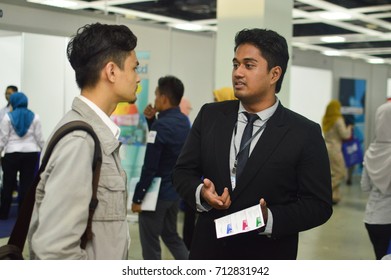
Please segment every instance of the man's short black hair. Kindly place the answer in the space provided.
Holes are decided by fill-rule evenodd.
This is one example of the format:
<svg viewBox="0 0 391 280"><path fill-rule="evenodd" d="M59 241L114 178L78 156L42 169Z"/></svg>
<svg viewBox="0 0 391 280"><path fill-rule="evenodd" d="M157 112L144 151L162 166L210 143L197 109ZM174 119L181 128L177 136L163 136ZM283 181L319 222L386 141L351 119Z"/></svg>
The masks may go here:
<svg viewBox="0 0 391 280"><path fill-rule="evenodd" d="M76 35L72 38L67 47L67 53L68 59L72 67L75 71L77 84L80 88L91 87L95 86L99 79L100 71L109 61L113 61L121 69L123 69L125 60L133 49L134 50L137 44L137 38L127 26L123 25L111 25L97 23L93 24L88 24L78 29Z"/></svg>
<svg viewBox="0 0 391 280"><path fill-rule="evenodd" d="M160 94L167 96L170 101L171 105L175 106L179 106L179 105L184 93L184 86L182 82L177 77L173 76L163 76L165 77L161 77L158 81L158 87Z"/></svg>
<svg viewBox="0 0 391 280"><path fill-rule="evenodd" d="M18 87L13 85L8 85L10 86L7 86L6 90L11 89L13 92L17 92L18 91Z"/></svg>

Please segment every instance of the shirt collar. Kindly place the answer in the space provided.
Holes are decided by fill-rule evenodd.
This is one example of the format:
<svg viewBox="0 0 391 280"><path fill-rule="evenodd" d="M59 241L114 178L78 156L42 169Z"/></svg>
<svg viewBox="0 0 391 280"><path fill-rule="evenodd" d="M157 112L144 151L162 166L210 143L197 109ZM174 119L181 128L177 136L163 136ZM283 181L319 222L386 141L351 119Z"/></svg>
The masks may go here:
<svg viewBox="0 0 391 280"><path fill-rule="evenodd" d="M118 139L120 134L120 129L111 119L111 118L106 115L97 105L87 98L81 95L79 95L78 98L89 106L98 116L108 127L113 134L116 139Z"/></svg>
<svg viewBox="0 0 391 280"><path fill-rule="evenodd" d="M265 121L267 120L273 115L277 108L279 103L279 100L276 95L276 100L274 104L270 107L261 111L256 113L260 119L260 120ZM238 113L239 116L244 115L241 113L246 112L246 111L241 102L240 101Z"/></svg>

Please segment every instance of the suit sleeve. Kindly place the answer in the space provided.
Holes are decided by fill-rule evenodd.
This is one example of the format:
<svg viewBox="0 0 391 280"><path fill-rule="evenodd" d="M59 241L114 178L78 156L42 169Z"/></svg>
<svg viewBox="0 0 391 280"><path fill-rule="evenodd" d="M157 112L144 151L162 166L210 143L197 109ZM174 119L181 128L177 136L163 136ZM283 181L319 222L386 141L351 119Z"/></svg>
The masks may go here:
<svg viewBox="0 0 391 280"><path fill-rule="evenodd" d="M298 189L297 198L294 202L283 205L277 205L270 207L273 217L273 225L272 236L277 237L281 235L287 235L310 229L326 222L330 217L332 213L331 198L331 179L329 161L325 144L318 124L312 124L308 130L300 157L296 166L296 177Z"/></svg>
<svg viewBox="0 0 391 280"><path fill-rule="evenodd" d="M202 130L201 132L203 109L202 107L195 120L185 143L175 165L172 180L173 178L173 184L176 190L185 201L194 209L196 209L195 193L197 188L202 182L202 164L201 157L202 153L201 144L201 138Z"/></svg>

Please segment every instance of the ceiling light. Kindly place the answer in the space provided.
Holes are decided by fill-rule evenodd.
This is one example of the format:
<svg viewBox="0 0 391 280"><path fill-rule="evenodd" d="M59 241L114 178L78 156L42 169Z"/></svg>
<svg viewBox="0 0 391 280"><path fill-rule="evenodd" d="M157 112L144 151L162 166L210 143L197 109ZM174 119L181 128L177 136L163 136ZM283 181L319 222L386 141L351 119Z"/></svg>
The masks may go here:
<svg viewBox="0 0 391 280"><path fill-rule="evenodd" d="M368 59L367 61L372 64L381 64L385 63L385 60L381 58L371 58L373 59Z"/></svg>
<svg viewBox="0 0 391 280"><path fill-rule="evenodd" d="M331 20L344 20L351 19L352 17L350 14L342 12L323 12L319 14L320 16L320 17Z"/></svg>
<svg viewBox="0 0 391 280"><path fill-rule="evenodd" d="M340 56L342 55L340 51L336 50L325 50L327 51L323 51L322 53L327 56Z"/></svg>
<svg viewBox="0 0 391 280"><path fill-rule="evenodd" d="M339 43L344 42L347 40L343 37L339 36L324 36L326 37L321 37L320 40L327 43Z"/></svg>
<svg viewBox="0 0 391 280"><path fill-rule="evenodd" d="M78 3L70 0L27 0L27 2L35 3L40 4L52 6L56 7L67 8L75 7L79 4Z"/></svg>
<svg viewBox="0 0 391 280"><path fill-rule="evenodd" d="M376 30L378 27L376 24L368 23L367 22L366 27L370 29Z"/></svg>
<svg viewBox="0 0 391 280"><path fill-rule="evenodd" d="M171 27L183 30L192 31L199 31L203 30L203 28L202 26L198 24L186 23L177 23L175 24L169 24Z"/></svg>

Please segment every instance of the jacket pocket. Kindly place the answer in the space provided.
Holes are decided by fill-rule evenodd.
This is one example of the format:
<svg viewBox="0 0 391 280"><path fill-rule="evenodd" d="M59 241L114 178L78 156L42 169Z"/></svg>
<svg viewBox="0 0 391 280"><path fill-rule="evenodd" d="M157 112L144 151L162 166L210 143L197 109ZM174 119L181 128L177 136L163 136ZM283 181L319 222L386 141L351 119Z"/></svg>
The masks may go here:
<svg viewBox="0 0 391 280"><path fill-rule="evenodd" d="M126 219L126 188L125 183L123 178L119 175L101 175L100 179L97 193L97 197L99 201L93 217L93 221L122 221Z"/></svg>

